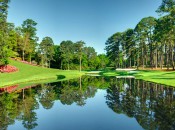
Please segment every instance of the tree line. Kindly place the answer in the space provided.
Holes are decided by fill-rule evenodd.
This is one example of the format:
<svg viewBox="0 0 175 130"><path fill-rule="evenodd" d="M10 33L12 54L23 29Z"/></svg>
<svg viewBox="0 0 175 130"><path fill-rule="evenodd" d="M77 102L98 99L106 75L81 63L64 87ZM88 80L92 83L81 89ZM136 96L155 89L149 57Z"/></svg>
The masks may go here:
<svg viewBox="0 0 175 130"><path fill-rule="evenodd" d="M81 41L81 40L77 42L72 42L71 40L63 41L58 45L54 45L54 43L51 37L47 36L43 38L41 42L39 44L39 38L37 35L37 22L31 19L26 19L19 27L15 27L14 23L11 23L7 22L8 8L9 0L3 0L5 1L0 1L0 66L3 66L9 64L9 58L13 58L24 61L28 61L30 63L39 65L45 67L49 67L69 70L70 69L77 69L81 71L81 69L97 69L104 68L108 62L108 58L103 54L101 54L97 55L97 53L93 47L88 47L85 42Z"/></svg>
<svg viewBox="0 0 175 130"><path fill-rule="evenodd" d="M157 19L156 18L149 16L151 17L146 17L140 20L140 22L136 25L134 29L127 29L126 31L122 32L117 32L107 39L106 43L106 47L105 49L109 58L111 62L111 65L115 66L116 68L137 67L137 68L141 67L143 68L147 67L152 68L161 68L165 67L168 69L172 68L174 71L175 67L175 1L173 0L163 0L161 5L160 5L156 11L156 12L162 16Z"/></svg>

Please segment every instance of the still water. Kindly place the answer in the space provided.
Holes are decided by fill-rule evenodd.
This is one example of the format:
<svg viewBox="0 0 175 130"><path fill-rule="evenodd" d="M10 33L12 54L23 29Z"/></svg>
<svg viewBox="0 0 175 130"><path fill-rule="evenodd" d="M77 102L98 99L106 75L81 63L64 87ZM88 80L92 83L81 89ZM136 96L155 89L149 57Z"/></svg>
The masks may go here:
<svg viewBox="0 0 175 130"><path fill-rule="evenodd" d="M11 91L1 93L0 98L0 130L23 130L27 129L44 130L111 130L127 130L156 129L171 130L175 129L175 89L172 87L168 87L163 85L132 79L124 79L126 78L119 79L115 77L106 78L102 77L86 77L88 76L66 81L28 86L23 89L18 89Z"/></svg>

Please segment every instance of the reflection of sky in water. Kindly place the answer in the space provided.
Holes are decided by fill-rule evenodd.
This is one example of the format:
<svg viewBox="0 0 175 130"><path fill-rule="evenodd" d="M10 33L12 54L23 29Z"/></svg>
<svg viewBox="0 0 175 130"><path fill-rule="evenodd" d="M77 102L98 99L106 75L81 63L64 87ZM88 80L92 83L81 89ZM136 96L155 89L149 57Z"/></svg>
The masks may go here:
<svg viewBox="0 0 175 130"><path fill-rule="evenodd" d="M175 109L174 104L175 100L175 95L174 88L169 87L158 84L147 82L141 80L129 79L116 79L115 77L111 78L95 77L82 77L84 78L54 83L42 84L36 87L24 90L24 93L19 91L17 100L13 94L7 94L5 99L2 95L0 102L2 105L0 108L5 108L5 109L1 109L1 116L9 117L11 110L12 109L6 110L6 107L12 102L5 102L9 100L15 103L19 104L19 113L11 120L16 122L11 125L8 124L14 123L5 119L7 118L0 119L2 122L0 125L0 130L3 125L8 126L8 130L23 130L28 127L32 127L36 130L83 130L126 130L155 129L174 129L175 124L174 119ZM27 105L27 107L23 108L23 105ZM15 99L11 99L11 95ZM37 108L37 104L39 104L39 108ZM72 104L70 105L63 105L65 104ZM14 110L18 109L17 106ZM15 114L15 110L12 114ZM23 100L23 96L25 97ZM20 119L21 121L17 120Z"/></svg>
<svg viewBox="0 0 175 130"><path fill-rule="evenodd" d="M41 104L40 105L39 109L34 111L37 113L37 120L38 126L35 127L36 130L66 130L107 130L124 129L122 130L131 129L135 130L139 129L143 129L141 127L134 118L130 118L122 114L117 114L112 111L107 105L105 95L106 97L106 90L98 90L94 98L88 98L86 101L86 105L82 106L82 107L77 105L74 103L71 105L63 105L59 100L55 101L54 105L51 109L47 110L43 108ZM16 125L10 126L9 125L8 130L23 130L24 128L21 123L22 122L16 121Z"/></svg>

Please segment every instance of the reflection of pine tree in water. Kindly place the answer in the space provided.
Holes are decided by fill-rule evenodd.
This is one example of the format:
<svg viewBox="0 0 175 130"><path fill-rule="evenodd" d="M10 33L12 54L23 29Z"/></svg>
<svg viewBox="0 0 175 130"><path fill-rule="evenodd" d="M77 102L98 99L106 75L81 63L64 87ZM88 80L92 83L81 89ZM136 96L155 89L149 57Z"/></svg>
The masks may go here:
<svg viewBox="0 0 175 130"><path fill-rule="evenodd" d="M23 126L28 129L37 128L37 116L35 112L38 108L39 102L46 109L51 109L53 106L56 100L60 100L62 104L70 105L74 103L80 106L85 105L88 98L94 97L96 92L98 88L107 89L106 102L109 107L116 113L122 113L130 117L134 117L141 126L145 129L173 129L175 125L175 93L174 88L169 88L162 85L157 85L152 83L131 79L118 79L114 78L94 77L83 77L81 78L68 81L64 81L56 83L38 85L37 87L24 90L20 92L8 94L4 94L0 96L0 129L7 129L8 125L13 124L15 120L22 121Z"/></svg>
<svg viewBox="0 0 175 130"><path fill-rule="evenodd" d="M52 108L53 104L54 104L55 100L60 100L64 104L71 104L75 102L76 104L81 106L85 104L85 100L90 97L94 97L97 90L97 88L93 85L88 86L88 82L84 82L84 78L81 79L66 81L56 83L46 84L39 85L34 88L24 89L17 91L19 92L9 93L11 94L4 93L4 94L0 96L0 129L4 130L7 129L8 125L12 124L17 120L22 121L23 126L27 129L31 129L35 128L38 124L37 123L37 116L34 110L38 109L39 107L39 101L45 109L49 109ZM93 84L98 83L96 79Z"/></svg>
<svg viewBox="0 0 175 130"><path fill-rule="evenodd" d="M87 98L95 96L95 91L96 93L97 88L92 86L86 86L86 84L85 79L84 81L80 76L78 83L77 80L72 80L68 82L66 82L62 84L64 86L62 90L61 89L60 100L63 104L71 105L72 103L76 103L77 105L82 106L86 104L85 101ZM83 80L83 82L81 81ZM68 84L65 84L66 83Z"/></svg>
<svg viewBox="0 0 175 130"><path fill-rule="evenodd" d="M106 102L110 109L111 108L114 112L118 113L122 113L125 114L130 117L135 117L138 122L144 129L161 129L165 130L170 129L175 129L175 101L174 99L175 95L174 88L166 87L162 85L157 85L152 83L135 80L135 81L128 79L124 82L124 79L119 79L121 80L112 81L110 86L107 90ZM126 88L126 82L130 86Z"/></svg>
<svg viewBox="0 0 175 130"><path fill-rule="evenodd" d="M54 102L56 98L56 93L54 89L55 88L49 85L51 84L47 84L43 85L42 83L41 88L41 89L38 93L38 97L40 102L45 109L49 109L53 107L52 106L54 105Z"/></svg>
<svg viewBox="0 0 175 130"><path fill-rule="evenodd" d="M22 97L23 97L21 101L22 101L22 106L23 106L21 115L19 119L23 120L22 121L23 126L29 130L34 128L38 125L36 121L37 121L37 116L35 112L34 111L34 110L39 108L39 105L35 97L35 93L36 94L33 90L34 89L30 88L26 90L23 90Z"/></svg>
<svg viewBox="0 0 175 130"><path fill-rule="evenodd" d="M37 121L36 113L33 111L36 109L38 109L38 104L34 96L35 96L36 93L32 93L34 92L30 89L26 90L22 90L22 92L20 93L9 93L11 94L4 93L4 94L0 96L0 129L4 130L7 129L8 125L13 124L14 124L16 119L22 121L23 126L28 129L32 129L36 127L37 126L36 119Z"/></svg>
<svg viewBox="0 0 175 130"><path fill-rule="evenodd" d="M110 85L110 89L107 89L107 91L108 95L106 97L107 101L106 102L110 109L111 108L114 112L118 113L122 113L121 102L120 95L121 97L120 93L121 91L119 86L117 86L115 80L112 80Z"/></svg>
<svg viewBox="0 0 175 130"><path fill-rule="evenodd" d="M19 112L18 107L16 103L17 103L18 94L13 93L11 94L4 93L3 95L0 95L0 130L7 130L8 125L10 125L14 123L16 121L14 121L16 117L17 115L18 117Z"/></svg>

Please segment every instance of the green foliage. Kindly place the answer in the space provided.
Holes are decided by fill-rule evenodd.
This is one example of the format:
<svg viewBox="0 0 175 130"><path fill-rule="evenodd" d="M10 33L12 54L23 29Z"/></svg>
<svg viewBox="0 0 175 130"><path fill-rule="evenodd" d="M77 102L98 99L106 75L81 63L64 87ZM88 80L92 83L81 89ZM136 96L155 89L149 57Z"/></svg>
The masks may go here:
<svg viewBox="0 0 175 130"><path fill-rule="evenodd" d="M28 54L30 63L31 61L31 57L34 52L35 52L35 49L37 45L38 37L36 35L36 31L37 31L36 27L37 23L34 20L30 19L25 19L27 20L23 21L22 27L22 31L21 29L23 36L22 35L23 39L22 48L23 61L25 57L24 58L25 54Z"/></svg>
<svg viewBox="0 0 175 130"><path fill-rule="evenodd" d="M7 31L7 24L6 19L7 21L7 16L8 10L7 12L9 0L4 0L6 1L0 1L0 65L4 65L8 64L9 51L7 43L7 36L8 38Z"/></svg>
<svg viewBox="0 0 175 130"><path fill-rule="evenodd" d="M117 32L117 33L114 34L110 37L108 39L105 44L106 44L106 46L105 50L107 51L107 55L111 61L115 63L115 67L121 66L120 57L121 59L120 55L121 56L120 54L122 51L120 47L121 45L122 33Z"/></svg>
<svg viewBox="0 0 175 130"><path fill-rule="evenodd" d="M47 37L43 38L43 39L39 46L41 58L42 66L46 65L45 66L47 67L47 65L50 69L50 62L53 58L54 52L54 44L52 38L48 37Z"/></svg>
<svg viewBox="0 0 175 130"><path fill-rule="evenodd" d="M56 60L59 58L59 61L61 61L61 69L68 69L66 70L73 69L80 70L81 72L82 68L84 70L92 70L101 69L106 67L109 61L105 54L97 55L94 48L92 47L86 47L84 42L83 41L79 41L74 43L71 41L62 41L59 48L59 55L57 55L58 57L55 57L55 61ZM58 62L57 64L59 64ZM52 67L52 64L51 65Z"/></svg>
<svg viewBox="0 0 175 130"><path fill-rule="evenodd" d="M54 46L52 38L48 37L43 38L41 43L40 44L36 43L38 42L37 31L37 27L36 29L37 23L32 19L27 19L23 22L21 26L17 27L15 27L13 23L7 23L6 20L7 18L8 0L5 1L0 1L0 8L1 6L0 15L0 65L5 65L9 63L8 60L9 57L22 60L25 61L23 62L27 61L31 63L38 63L36 64L41 65L44 67L50 67L67 70L74 69L81 71L83 69L90 69L88 70L96 69L100 69L105 68L107 63L109 62L106 56L104 55L98 56L93 47L87 47L85 46L85 42L81 41L73 42L71 40L63 41L58 45Z"/></svg>
<svg viewBox="0 0 175 130"><path fill-rule="evenodd" d="M159 13L165 14L164 15L164 16L157 19L151 16L143 18L136 26L134 29L127 29L126 31L122 32L117 32L107 39L106 43L106 47L107 55L110 60L110 65L111 65L117 68L128 68L137 67L137 69L142 67L144 69L145 67L156 68L156 70L159 66L161 69L165 67L168 69L173 68L171 69L175 70L175 39L175 23L175 1L173 0L163 0L157 11Z"/></svg>

